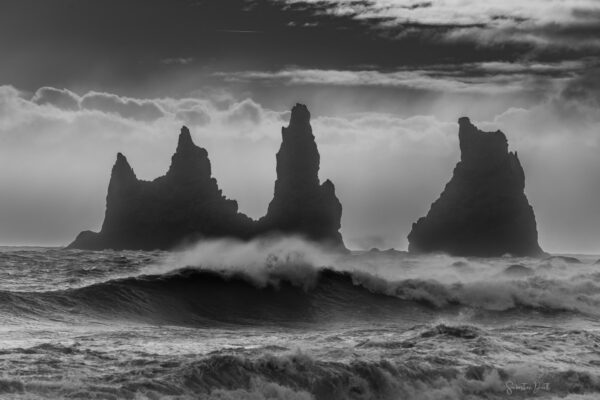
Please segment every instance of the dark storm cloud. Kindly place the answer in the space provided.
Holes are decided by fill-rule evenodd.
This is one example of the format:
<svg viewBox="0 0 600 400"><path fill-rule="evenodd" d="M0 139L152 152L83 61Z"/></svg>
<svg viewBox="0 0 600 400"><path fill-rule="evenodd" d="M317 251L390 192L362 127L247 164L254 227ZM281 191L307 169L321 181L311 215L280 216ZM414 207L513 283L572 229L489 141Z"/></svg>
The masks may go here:
<svg viewBox="0 0 600 400"><path fill-rule="evenodd" d="M32 88L51 83L55 86L87 86L92 89L107 87L120 88L134 85L172 70L180 71L202 68L218 69L245 68L309 63L314 64L330 63L338 58L331 55L331 48L337 48L350 61L354 56L347 50L370 40L360 39L355 27L363 24L331 16L315 17L313 8L273 3L268 1L230 0L208 1L176 0L89 0L85 1L63 0L38 1L34 0L6 0L0 6L0 45L4 61L0 67L1 75L6 83ZM314 24L295 26L289 23L303 21ZM342 44L353 38L360 40L353 45Z"/></svg>
<svg viewBox="0 0 600 400"><path fill-rule="evenodd" d="M152 82L174 75L196 74L203 82L210 82L211 73L247 70L276 70L285 68L355 70L370 66L381 71L410 67L420 68L433 64L459 64L497 61L502 62L533 61L558 62L594 54L598 29L597 7L591 2L580 2L577 9L551 1L545 6L538 0L525 7L513 1L486 8L479 2L368 1L226 0L213 1L183 0L48 0L5 0L0 6L0 47L3 57L0 73L5 82L30 90L47 85L87 90L138 91Z"/></svg>
<svg viewBox="0 0 600 400"><path fill-rule="evenodd" d="M415 3L404 7L410 9L427 8L432 7L433 3L429 1L430 2Z"/></svg>
<svg viewBox="0 0 600 400"><path fill-rule="evenodd" d="M477 0L441 0L423 3L412 0L367 0L363 1L343 0L279 0L291 4L308 6L318 4L315 8L315 13L350 17L355 20L370 21L373 28L394 29L402 30L407 27L420 27L424 29L439 27L440 31L464 28L479 28L496 34L506 31L520 32L524 34L520 41L530 41L535 44L546 34L567 39L570 34L574 38L584 35L590 38L589 34L596 32L600 18L600 5L594 0L569 1L555 0L530 0L526 2L515 0L507 0L500 2L492 2ZM490 36L481 36L473 39L483 43L493 41Z"/></svg>
<svg viewBox="0 0 600 400"><path fill-rule="evenodd" d="M600 63L589 68L582 74L576 77L568 82L555 100L562 107L558 108L562 111L564 118L579 118L585 120L591 118L586 111L591 109L594 110L600 110Z"/></svg>

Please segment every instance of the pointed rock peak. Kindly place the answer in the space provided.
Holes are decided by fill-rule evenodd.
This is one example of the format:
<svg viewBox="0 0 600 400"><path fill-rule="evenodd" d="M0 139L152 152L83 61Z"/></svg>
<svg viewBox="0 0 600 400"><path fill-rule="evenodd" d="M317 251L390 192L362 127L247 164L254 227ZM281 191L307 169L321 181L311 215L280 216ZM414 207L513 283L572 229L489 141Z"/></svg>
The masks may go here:
<svg viewBox="0 0 600 400"><path fill-rule="evenodd" d="M137 179L135 174L133 170L128 162L126 158L120 151L117 155L117 158L112 170L111 180L112 179L126 180L131 179Z"/></svg>
<svg viewBox="0 0 600 400"><path fill-rule="evenodd" d="M117 153L117 158L116 162L117 164L121 163L125 163L128 164L128 162L125 156L120 152Z"/></svg>
<svg viewBox="0 0 600 400"><path fill-rule="evenodd" d="M459 118L458 122L461 127L466 126L472 126L471 122L470 121L469 117L462 117L460 118Z"/></svg>
<svg viewBox="0 0 600 400"><path fill-rule="evenodd" d="M189 129L184 126L181 129L176 150L171 159L171 165L166 176L176 176L178 180L182 178L191 179L195 177L201 177L204 179L209 179L211 175L211 169L207 151L205 149L194 144Z"/></svg>
<svg viewBox="0 0 600 400"><path fill-rule="evenodd" d="M307 107L303 104L298 103L292 108L290 122L290 126L301 125L306 125L310 123L310 113Z"/></svg>
<svg viewBox="0 0 600 400"><path fill-rule="evenodd" d="M118 152L116 161L114 165L113 170L122 170L126 171L128 170L132 170L132 169L126 158L122 153Z"/></svg>
<svg viewBox="0 0 600 400"><path fill-rule="evenodd" d="M177 152L178 152L184 149L192 147L196 147L192 139L189 129L185 126L184 125L181 129L178 141Z"/></svg>

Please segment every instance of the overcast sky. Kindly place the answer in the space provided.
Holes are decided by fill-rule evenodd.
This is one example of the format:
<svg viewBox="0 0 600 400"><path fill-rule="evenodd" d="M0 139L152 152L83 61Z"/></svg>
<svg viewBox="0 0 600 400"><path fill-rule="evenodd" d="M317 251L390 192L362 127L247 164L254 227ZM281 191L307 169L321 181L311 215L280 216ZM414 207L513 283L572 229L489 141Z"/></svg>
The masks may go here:
<svg viewBox="0 0 600 400"><path fill-rule="evenodd" d="M350 248L391 247L405 249L412 222L424 215L442 190L458 160L457 119L466 115L483 130L504 130L511 149L517 151L526 171L526 193L536 212L541 247L550 252L600 253L600 2L596 0L431 0L4 0L0 7L0 244L67 245L80 230L100 228L109 176L118 150L125 153L139 178L152 179L166 172L181 124L189 125L196 143L208 149L214 175L227 196L238 200L242 211L256 218L264 214L272 195L281 126L287 125L290 107L297 102L307 103L313 115L313 128L321 154L321 180L331 178L344 208L341 232Z"/></svg>

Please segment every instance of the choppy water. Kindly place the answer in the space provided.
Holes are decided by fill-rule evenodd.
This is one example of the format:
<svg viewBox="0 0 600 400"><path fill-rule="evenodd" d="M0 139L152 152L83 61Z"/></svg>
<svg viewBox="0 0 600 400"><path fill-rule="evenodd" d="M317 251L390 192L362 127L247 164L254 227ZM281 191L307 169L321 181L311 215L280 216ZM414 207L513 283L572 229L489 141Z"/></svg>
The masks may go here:
<svg viewBox="0 0 600 400"><path fill-rule="evenodd" d="M374 252L343 255L329 253L293 238L244 244L225 241L209 242L181 252L90 252L55 249L0 248L0 398L13 399L393 399L468 399L543 398L600 399L600 265L597 257L555 258L544 260L515 258L481 259L452 258L444 255L416 257L397 252Z"/></svg>

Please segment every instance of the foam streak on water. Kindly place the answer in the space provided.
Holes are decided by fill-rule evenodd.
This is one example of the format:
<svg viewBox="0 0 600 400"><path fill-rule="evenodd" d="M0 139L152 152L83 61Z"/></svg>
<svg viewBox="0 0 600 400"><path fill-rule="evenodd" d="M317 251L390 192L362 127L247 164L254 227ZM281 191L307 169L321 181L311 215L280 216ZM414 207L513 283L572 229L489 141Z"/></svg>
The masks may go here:
<svg viewBox="0 0 600 400"><path fill-rule="evenodd" d="M228 241L205 242L180 252L90 252L42 248L36 249L3 248L0 256L0 398L17 399L409 399L600 398L600 266L592 256L558 257L545 260L504 257L495 259L454 258L442 255L412 256L400 252L332 253L294 238L244 243Z"/></svg>

